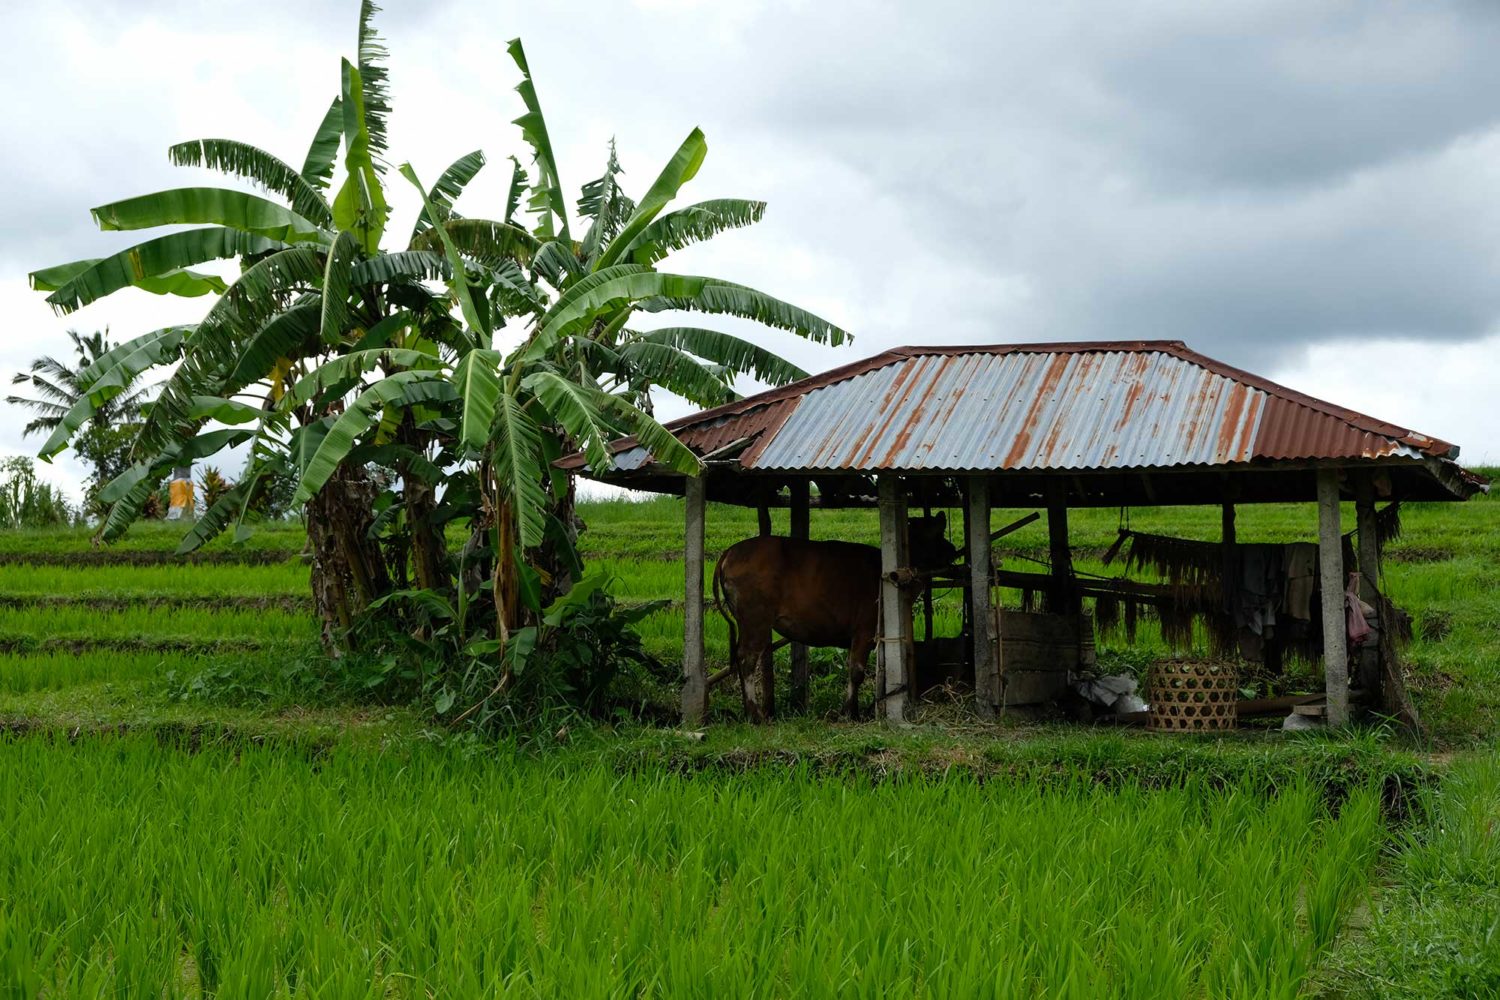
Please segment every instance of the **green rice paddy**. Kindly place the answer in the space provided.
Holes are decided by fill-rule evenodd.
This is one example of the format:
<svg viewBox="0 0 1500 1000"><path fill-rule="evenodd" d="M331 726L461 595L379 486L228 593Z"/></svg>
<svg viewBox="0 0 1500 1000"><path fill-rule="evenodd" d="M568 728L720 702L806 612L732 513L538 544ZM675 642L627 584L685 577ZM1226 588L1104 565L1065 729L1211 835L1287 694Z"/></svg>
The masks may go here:
<svg viewBox="0 0 1500 1000"><path fill-rule="evenodd" d="M0 977L29 994L168 996L822 996L1293 997L1358 897L1383 835L1377 795L1361 790L1333 816L1313 786L1291 786L1272 798L1243 788L1107 789L1085 783L1048 791L954 779L875 783L766 770L710 781L508 757L479 761L423 747L400 753L340 750L314 758L279 747L207 748L196 754L140 738L62 743L34 738L0 745L0 822L12 834L0 858Z"/></svg>
<svg viewBox="0 0 1500 1000"><path fill-rule="evenodd" d="M209 670L242 671L248 680L318 663L300 529L281 525L240 550L219 541L195 564L173 560L177 529L147 525L118 546L95 551L82 532L0 533L0 993L22 996L592 996L1403 997L1500 995L1494 879L1500 812L1493 748L1500 705L1500 506L1485 498L1466 505L1411 507L1385 561L1387 591L1415 616L1409 684L1437 745L1463 754L1452 778L1378 731L1326 739L1263 734L1183 741L1073 727L889 729L802 719L755 731L736 725L733 692L717 692L717 720L703 738L642 726L551 734L539 745L484 748L440 738L417 709L183 699L184 680ZM681 656L683 584L679 501L584 504L588 559L611 574L622 603L668 602L639 626L647 649L669 664ZM1312 539L1316 528L1310 508L1245 508L1238 526L1244 539ZM1073 512L1076 566L1095 574L1123 516L1118 511ZM1131 527L1208 539L1218 534L1217 510L1130 511ZM712 507L707 525L710 557L756 530L753 511ZM1008 569L1039 569L1047 534L1040 523L1005 537L999 553ZM813 536L875 541L872 513L814 513ZM816 654L817 681L836 694L842 654ZM716 666L727 661L726 627L710 614L707 653ZM938 596L935 632L958 631L957 595ZM1149 656L1164 651L1147 620L1139 638ZM996 528L1026 512L995 512Z"/></svg>

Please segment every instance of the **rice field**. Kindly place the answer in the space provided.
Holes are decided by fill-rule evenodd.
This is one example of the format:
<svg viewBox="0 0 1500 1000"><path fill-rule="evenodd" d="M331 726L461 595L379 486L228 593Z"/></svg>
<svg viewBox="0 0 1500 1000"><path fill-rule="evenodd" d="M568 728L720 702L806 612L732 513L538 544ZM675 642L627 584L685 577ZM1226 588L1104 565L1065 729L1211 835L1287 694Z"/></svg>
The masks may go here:
<svg viewBox="0 0 1500 1000"><path fill-rule="evenodd" d="M82 532L0 533L0 917L0 993L28 996L766 996L1227 997L1487 995L1494 848L1500 805L1493 769L1421 793L1409 808L1411 771L1393 777L1379 733L1323 742L1271 736L1171 743L1131 734L1038 728L983 734L797 722L753 732L719 721L701 742L649 728L550 737L549 749L486 748L438 739L416 710L256 702L233 706L183 696L196 674L240 670L247 681L318 662L300 530L289 524L257 536L245 550L217 542L197 563L173 561L176 529L148 525L117 548L93 550ZM1386 558L1386 587L1415 617L1411 686L1435 738L1448 748L1493 747L1500 702L1500 508L1487 498L1461 507L1413 507ZM620 602L667 602L639 626L647 649L668 664L681 656L683 585L679 502L583 504L587 558L613 575ZM1246 508L1238 524L1245 539L1311 539L1310 509ZM1122 515L1097 510L1072 516L1077 567L1097 574ZM1131 511L1136 528L1212 539L1217 511ZM756 531L753 511L714 506L707 521L709 557ZM872 512L815 513L813 536L875 541ZM1006 537L999 553L1008 569L1037 569L1047 541L1040 523ZM955 594L935 601L936 634L956 634L961 611ZM815 652L815 685L837 686L842 654ZM726 627L709 615L708 655L727 662ZM737 714L732 691L718 691L721 721ZM1162 649L1146 620L1139 639L1150 656ZM996 528L1025 512L995 512Z"/></svg>
<svg viewBox="0 0 1500 1000"><path fill-rule="evenodd" d="M316 757L287 746L209 746L196 753L138 738L59 742L36 738L0 743L0 823L10 834L0 861L0 979L23 995L240 996L820 996L1293 997L1360 897L1384 833L1377 794L1362 789L1332 815L1317 788L1297 784L1270 798L1247 788L1105 789L1084 781L1051 790L957 779L881 782L766 769L708 781L663 773L625 774L580 761L470 757L424 746L383 753L339 749Z"/></svg>

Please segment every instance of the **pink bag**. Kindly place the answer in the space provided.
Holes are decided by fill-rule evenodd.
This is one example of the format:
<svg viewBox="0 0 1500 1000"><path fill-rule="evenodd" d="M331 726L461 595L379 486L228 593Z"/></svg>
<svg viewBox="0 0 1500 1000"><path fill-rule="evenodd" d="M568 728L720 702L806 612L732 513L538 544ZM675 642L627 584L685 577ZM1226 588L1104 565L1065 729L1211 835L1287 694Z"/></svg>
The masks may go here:
<svg viewBox="0 0 1500 1000"><path fill-rule="evenodd" d="M1371 632L1365 616L1364 605L1358 594L1359 572L1349 573L1348 585L1345 593L1346 613L1346 630L1350 648L1356 648L1362 646Z"/></svg>

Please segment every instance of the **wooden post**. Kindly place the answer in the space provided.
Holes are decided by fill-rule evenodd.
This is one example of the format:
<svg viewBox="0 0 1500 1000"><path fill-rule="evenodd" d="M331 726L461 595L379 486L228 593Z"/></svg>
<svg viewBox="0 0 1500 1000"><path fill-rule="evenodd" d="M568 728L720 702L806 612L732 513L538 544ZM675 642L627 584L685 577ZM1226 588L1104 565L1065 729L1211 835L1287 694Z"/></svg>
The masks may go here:
<svg viewBox="0 0 1500 1000"><path fill-rule="evenodd" d="M1327 703L1327 722L1330 728L1345 725L1349 719L1348 694L1347 650L1338 469L1320 469L1317 474L1317 489L1319 524L1320 581Z"/></svg>
<svg viewBox="0 0 1500 1000"><path fill-rule="evenodd" d="M924 641L929 643L933 640L934 614L933 589L930 580L925 582L922 588L923 617L924 625ZM930 504L924 502L923 515L924 519L931 519L932 513Z"/></svg>
<svg viewBox="0 0 1500 1000"><path fill-rule="evenodd" d="M682 693L683 721L685 725L702 725L706 719L707 693L704 652L704 550L705 528L705 483L702 475L687 477L684 488L685 524L684 554L685 580L684 679Z"/></svg>
<svg viewBox="0 0 1500 1000"><path fill-rule="evenodd" d="M1049 543L1052 581L1049 603L1051 612L1057 614L1076 614L1080 609L1073 579L1069 541L1068 514L1064 489L1059 483L1049 482L1047 489Z"/></svg>
<svg viewBox="0 0 1500 1000"><path fill-rule="evenodd" d="M1378 609L1380 566L1380 550L1375 505L1375 493L1373 481L1368 473L1362 473L1355 482L1358 546L1359 594L1362 599ZM1378 641L1370 638L1360 650L1359 686L1365 691L1366 704L1384 705L1380 693L1382 676ZM1376 627L1383 630L1388 623L1377 619Z"/></svg>
<svg viewBox="0 0 1500 1000"><path fill-rule="evenodd" d="M993 608L991 584L990 506L988 482L982 475L968 478L965 524L967 556L970 572L970 617L973 639L974 690L978 712L982 718L993 718L1000 702L1000 679L999 675L997 621Z"/></svg>
<svg viewBox="0 0 1500 1000"><path fill-rule="evenodd" d="M883 472L878 478L878 499L881 547L880 630L877 640L877 676L883 679L883 687L877 690L881 714L890 722L905 723L907 686L911 675L907 653L911 622L903 587L889 577L905 565L906 507L903 485L897 475Z"/></svg>
<svg viewBox="0 0 1500 1000"><path fill-rule="evenodd" d="M807 709L809 686L809 664L807 647L799 643L791 643L789 649L790 673L790 696L791 706L794 711L803 712ZM805 540L810 536L809 483L804 479L794 479L790 485L790 509L789 532L791 538Z"/></svg>

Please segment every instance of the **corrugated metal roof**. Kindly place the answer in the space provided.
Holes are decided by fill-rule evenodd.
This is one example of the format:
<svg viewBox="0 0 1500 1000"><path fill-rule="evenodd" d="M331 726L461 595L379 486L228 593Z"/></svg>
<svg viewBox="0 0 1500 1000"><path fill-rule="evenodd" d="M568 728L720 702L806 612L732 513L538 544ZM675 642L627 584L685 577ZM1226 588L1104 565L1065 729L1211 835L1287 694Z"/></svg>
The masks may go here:
<svg viewBox="0 0 1500 1000"><path fill-rule="evenodd" d="M1105 352L1096 353L917 356L808 393L749 468L772 470L848 469L929 471L1146 468L1249 461L1267 394L1158 352Z"/></svg>
<svg viewBox="0 0 1500 1000"><path fill-rule="evenodd" d="M1193 352L1178 341L901 348L668 424L701 457L729 447L743 469L758 471L1004 471L1152 469L1240 464L1254 461L1456 457L1457 449L1448 443L1315 399ZM616 468L623 473L649 466L649 456L629 439L616 443Z"/></svg>

